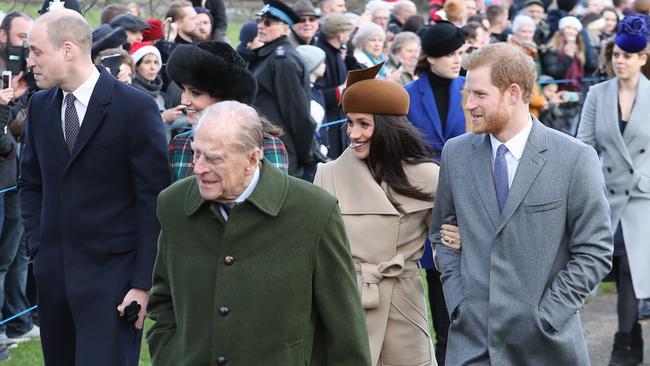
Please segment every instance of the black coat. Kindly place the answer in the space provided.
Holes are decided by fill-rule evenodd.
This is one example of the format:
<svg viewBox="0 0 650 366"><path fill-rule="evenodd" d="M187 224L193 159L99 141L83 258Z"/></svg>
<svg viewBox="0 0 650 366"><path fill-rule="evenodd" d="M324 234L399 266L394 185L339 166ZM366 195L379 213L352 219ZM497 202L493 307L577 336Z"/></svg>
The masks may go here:
<svg viewBox="0 0 650 366"><path fill-rule="evenodd" d="M303 165L312 163L311 150L315 127L310 120L309 87L308 78L301 59L295 48L291 45L286 36L281 37L256 50L256 57L251 61L250 68L258 84L254 106L275 125L282 127L284 134L281 138L286 147L289 159L289 174L299 177Z"/></svg>
<svg viewBox="0 0 650 366"><path fill-rule="evenodd" d="M325 37L321 36L317 41L316 45L325 51L326 56L325 60L326 68L325 74L315 82L315 88L322 92L325 103L325 122L331 122L345 118L345 115L339 105L339 101L340 95L337 88L345 82L348 70L344 61L341 56L341 51L328 43ZM334 159L338 157L343 151L347 145L346 141L347 137L339 125L329 127L327 135L327 143L329 151L329 156Z"/></svg>
<svg viewBox="0 0 650 366"><path fill-rule="evenodd" d="M91 97L73 150L68 154L61 125L61 109L63 94L59 86L33 94L29 103L18 185L27 244L33 259L33 272L37 281L42 345L47 365L120 365L137 363L141 334L119 317L116 308L130 288L150 289L159 227L155 212L157 195L170 181L164 128L158 108L151 97L117 80L106 69L101 68L100 75Z"/></svg>
<svg viewBox="0 0 650 366"><path fill-rule="evenodd" d="M0 106L0 190L6 189L15 185L17 176L16 142L13 136L7 127L8 124L11 118L11 110L9 106ZM2 219L0 214L0 229L1 227ZM2 204L1 199L0 204Z"/></svg>

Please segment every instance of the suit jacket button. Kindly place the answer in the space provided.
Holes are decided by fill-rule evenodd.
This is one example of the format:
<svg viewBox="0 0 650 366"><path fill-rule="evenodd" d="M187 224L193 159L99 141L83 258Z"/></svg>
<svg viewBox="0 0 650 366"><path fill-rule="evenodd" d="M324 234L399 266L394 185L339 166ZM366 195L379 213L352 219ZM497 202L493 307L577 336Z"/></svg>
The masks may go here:
<svg viewBox="0 0 650 366"><path fill-rule="evenodd" d="M223 316L224 316L228 315L230 311L228 307L224 306L221 306L218 310L220 315Z"/></svg>
<svg viewBox="0 0 650 366"><path fill-rule="evenodd" d="M615 195L615 191L612 189L611 188L609 192L611 192L609 193L613 195L614 193Z"/></svg>
<svg viewBox="0 0 650 366"><path fill-rule="evenodd" d="M645 153L645 149L641 149L639 152L642 154Z"/></svg>
<svg viewBox="0 0 650 366"><path fill-rule="evenodd" d="M632 169L629 170L630 174L634 174L634 170Z"/></svg>
<svg viewBox="0 0 650 366"><path fill-rule="evenodd" d="M226 357L220 356L216 359L217 365L222 366L226 365L227 361Z"/></svg>
<svg viewBox="0 0 650 366"><path fill-rule="evenodd" d="M625 195L628 196L629 196L630 193L629 190L625 190Z"/></svg>
<svg viewBox="0 0 650 366"><path fill-rule="evenodd" d="M611 167L607 167L607 172L609 173L613 172L612 171Z"/></svg>
<svg viewBox="0 0 650 366"><path fill-rule="evenodd" d="M233 256L229 256L229 255L224 257L224 263L227 265L232 265L234 263L235 259Z"/></svg>

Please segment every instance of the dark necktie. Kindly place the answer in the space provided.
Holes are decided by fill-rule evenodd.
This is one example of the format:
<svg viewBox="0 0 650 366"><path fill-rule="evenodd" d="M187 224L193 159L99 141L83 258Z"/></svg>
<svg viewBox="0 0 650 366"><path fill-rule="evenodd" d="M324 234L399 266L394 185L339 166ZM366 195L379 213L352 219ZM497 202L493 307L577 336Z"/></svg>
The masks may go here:
<svg viewBox="0 0 650 366"><path fill-rule="evenodd" d="M226 217L223 218L227 221L229 219L230 213L235 204L235 202L233 202L229 203L221 204L221 206L226 214Z"/></svg>
<svg viewBox="0 0 650 366"><path fill-rule="evenodd" d="M508 151L507 148L504 144L500 144L497 150L496 157L494 163L494 168L493 177L496 190L499 207L500 211L502 211L506 201L508 194L509 190L508 179L508 171L506 162L505 157L505 153Z"/></svg>
<svg viewBox="0 0 650 366"><path fill-rule="evenodd" d="M75 99L76 99L72 93L67 94L65 99L66 105L65 116L64 120L65 124L65 132L66 144L69 152L73 150L80 128L79 121L76 109L74 103Z"/></svg>

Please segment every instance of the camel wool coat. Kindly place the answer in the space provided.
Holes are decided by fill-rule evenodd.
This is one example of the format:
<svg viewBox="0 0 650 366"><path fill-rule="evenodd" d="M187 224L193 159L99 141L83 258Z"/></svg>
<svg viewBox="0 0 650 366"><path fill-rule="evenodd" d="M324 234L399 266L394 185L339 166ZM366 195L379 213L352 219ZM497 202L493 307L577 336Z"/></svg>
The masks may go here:
<svg viewBox="0 0 650 366"><path fill-rule="evenodd" d="M366 318L373 366L413 366L436 365L430 336L424 291L417 264L423 253L434 201L422 201L406 197L393 192L393 196L407 214L403 215L392 205L387 196L388 187L384 184L377 184L365 162L355 157L352 150L347 149L337 160L319 166L314 182L337 198L349 240ZM403 167L412 185L434 195L438 179L438 167L434 162L411 165L404 163Z"/></svg>

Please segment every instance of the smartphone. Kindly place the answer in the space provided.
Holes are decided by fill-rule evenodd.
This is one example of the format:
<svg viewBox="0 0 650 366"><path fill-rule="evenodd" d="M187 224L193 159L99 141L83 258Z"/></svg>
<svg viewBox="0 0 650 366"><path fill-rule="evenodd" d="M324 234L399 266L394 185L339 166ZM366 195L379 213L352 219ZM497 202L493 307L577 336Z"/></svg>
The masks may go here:
<svg viewBox="0 0 650 366"><path fill-rule="evenodd" d="M6 70L2 72L2 89L6 89L10 87L11 86L12 76L12 72L8 70Z"/></svg>
<svg viewBox="0 0 650 366"><path fill-rule="evenodd" d="M573 92L565 91L562 95L562 99L566 102L579 102L580 96L581 95L577 92Z"/></svg>
<svg viewBox="0 0 650 366"><path fill-rule="evenodd" d="M120 54L113 54L111 55L107 55L102 57L101 60L102 65L108 69L111 73L112 75L116 77L119 72L119 67L121 66L122 60L122 55Z"/></svg>

